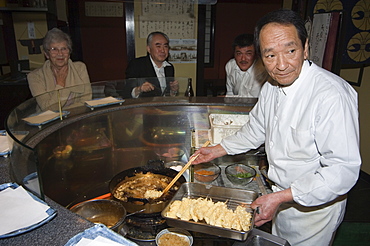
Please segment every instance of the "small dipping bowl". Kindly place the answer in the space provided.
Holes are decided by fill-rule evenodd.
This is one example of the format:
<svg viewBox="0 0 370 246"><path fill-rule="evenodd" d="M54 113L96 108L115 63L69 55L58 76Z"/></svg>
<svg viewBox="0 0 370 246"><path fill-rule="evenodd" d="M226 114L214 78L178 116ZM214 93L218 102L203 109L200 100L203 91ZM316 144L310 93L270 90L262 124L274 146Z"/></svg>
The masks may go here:
<svg viewBox="0 0 370 246"><path fill-rule="evenodd" d="M256 175L256 170L250 166L242 164L230 164L232 165L228 165L225 169L225 172L226 176L231 183L235 185L239 185L241 186L246 185L251 182Z"/></svg>
<svg viewBox="0 0 370 246"><path fill-rule="evenodd" d="M77 214L94 223L98 223L103 224L109 228L113 230L117 230L119 226L123 223L127 214L125 207L120 203L113 200L101 199L94 200L86 201L73 206L70 210Z"/></svg>
<svg viewBox="0 0 370 246"><path fill-rule="evenodd" d="M179 245L190 246L193 244L193 238L191 234L187 231L183 229L177 228L167 228L160 231L156 236L156 240L155 238L156 244L158 246L169 245L170 241L171 242L173 246ZM188 244L185 243L187 242Z"/></svg>
<svg viewBox="0 0 370 246"><path fill-rule="evenodd" d="M194 167L194 177L197 181L205 183L209 183L217 179L221 172L221 168L217 165L213 163L209 162L205 163L203 163L192 166Z"/></svg>

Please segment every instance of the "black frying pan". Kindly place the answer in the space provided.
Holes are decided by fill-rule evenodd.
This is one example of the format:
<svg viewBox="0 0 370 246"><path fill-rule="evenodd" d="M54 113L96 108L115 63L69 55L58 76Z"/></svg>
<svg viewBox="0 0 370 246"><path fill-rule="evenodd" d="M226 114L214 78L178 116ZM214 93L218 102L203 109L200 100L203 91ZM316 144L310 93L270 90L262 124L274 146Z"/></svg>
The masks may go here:
<svg viewBox="0 0 370 246"><path fill-rule="evenodd" d="M116 188L127 178L134 177L138 174L143 173L143 174L150 173L162 175L173 178L177 175L178 172L172 169L164 167L163 162L164 161L156 160L154 161L149 161L147 165L145 166L136 167L125 170L119 173L112 178L109 184L109 189L112 194L113 195ZM171 190L165 195L158 199L153 200L143 199L131 197L127 197L127 201L123 201L119 199L115 198L116 200L121 202L125 207L128 213L131 213L140 210L144 209L146 210L140 214L147 213L159 213L165 208L172 198L176 192L176 189ZM175 184L174 186L179 187L182 183L186 182L185 178L182 175Z"/></svg>

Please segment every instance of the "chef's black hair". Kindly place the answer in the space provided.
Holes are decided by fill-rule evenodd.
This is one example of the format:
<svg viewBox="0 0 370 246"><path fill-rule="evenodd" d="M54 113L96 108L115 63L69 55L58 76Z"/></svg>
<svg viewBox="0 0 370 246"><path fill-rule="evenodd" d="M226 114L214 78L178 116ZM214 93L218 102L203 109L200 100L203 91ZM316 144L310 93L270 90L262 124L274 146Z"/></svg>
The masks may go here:
<svg viewBox="0 0 370 246"><path fill-rule="evenodd" d="M304 21L303 20L298 13L288 9L280 9L271 12L267 14L258 21L255 28L254 34L254 38L256 51L260 57L261 53L259 36L262 28L266 25L274 22L283 25L293 25L297 28L298 35L302 43L302 47L304 47L308 36Z"/></svg>

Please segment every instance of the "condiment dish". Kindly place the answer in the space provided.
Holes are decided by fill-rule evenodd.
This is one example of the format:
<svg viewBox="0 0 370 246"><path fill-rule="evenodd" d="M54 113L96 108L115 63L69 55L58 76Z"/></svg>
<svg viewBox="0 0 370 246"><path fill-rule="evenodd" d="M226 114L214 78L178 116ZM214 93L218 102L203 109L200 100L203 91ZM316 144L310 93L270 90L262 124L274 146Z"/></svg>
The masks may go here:
<svg viewBox="0 0 370 246"><path fill-rule="evenodd" d="M213 163L209 162L205 163L203 163L195 165L194 166L194 177L197 181L205 183L209 183L217 179L221 172L221 168L217 165Z"/></svg>
<svg viewBox="0 0 370 246"><path fill-rule="evenodd" d="M226 176L231 183L235 185L242 185L240 186L246 185L251 182L256 175L256 171L253 167L243 164L230 164L232 165L228 165L225 169L225 172Z"/></svg>

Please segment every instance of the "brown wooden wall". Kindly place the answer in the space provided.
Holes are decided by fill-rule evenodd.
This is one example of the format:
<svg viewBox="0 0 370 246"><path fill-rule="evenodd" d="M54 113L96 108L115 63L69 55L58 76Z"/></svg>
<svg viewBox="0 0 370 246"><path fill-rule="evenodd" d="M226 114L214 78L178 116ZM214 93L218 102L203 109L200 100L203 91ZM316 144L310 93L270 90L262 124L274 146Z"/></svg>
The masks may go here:
<svg viewBox="0 0 370 246"><path fill-rule="evenodd" d="M283 0L274 0L266 1L262 0L258 1L235 1L219 0L216 5L215 34L214 66L210 68L205 68L204 75L204 80L217 80L221 83L225 83L225 76L226 78L225 67L227 61L233 57L232 42L236 36L242 33L253 33L256 22L265 14L273 10L281 8L283 4Z"/></svg>
<svg viewBox="0 0 370 246"><path fill-rule="evenodd" d="M116 18L108 17L86 17L84 8L86 0L76 1L68 0L78 4L79 28L83 61L85 62L89 71L91 82L106 80L123 79L125 70L127 66L126 36L125 17ZM271 11L282 7L284 0L218 0L216 5L214 66L211 68L205 68L204 75L204 80L219 80L223 83L225 79L225 72L224 67L227 61L233 56L232 43L233 39L239 34L246 32L252 33L257 20L265 14ZM91 1L100 1L98 0L88 0Z"/></svg>
<svg viewBox="0 0 370 246"><path fill-rule="evenodd" d="M83 59L87 66L91 82L107 80L124 79L125 70L127 66L126 37L125 17L89 17L85 16L85 0L78 1L81 42Z"/></svg>

